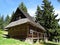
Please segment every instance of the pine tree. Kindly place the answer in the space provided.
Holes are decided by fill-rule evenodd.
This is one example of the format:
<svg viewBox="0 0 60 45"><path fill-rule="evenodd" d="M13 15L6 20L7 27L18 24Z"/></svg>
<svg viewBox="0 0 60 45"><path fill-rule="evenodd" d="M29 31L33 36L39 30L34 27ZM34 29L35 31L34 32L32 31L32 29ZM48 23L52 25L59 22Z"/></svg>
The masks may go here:
<svg viewBox="0 0 60 45"><path fill-rule="evenodd" d="M51 5L51 2L49 2L48 0L43 0L42 9L43 11L42 11L42 14L40 13L39 14L38 13L36 17L38 16L39 19L38 20L36 19L37 21L40 21L40 25L42 23L43 25L41 25L45 27L47 35L49 37L49 40L52 40L54 38L54 36L56 36L56 34L55 33L58 33L56 31L58 27L58 21L60 20L55 18L56 18L58 15L54 15L54 8L53 8L53 5ZM41 17L42 21L40 20L40 17ZM39 11L40 12L41 10ZM41 15L42 15L42 18ZM38 11L37 12L38 12ZM43 23L42 22L43 22Z"/></svg>
<svg viewBox="0 0 60 45"><path fill-rule="evenodd" d="M50 28L54 29L58 27L57 26L59 19L56 19L57 16L54 15L54 10L53 12L54 9L52 5L50 4L52 3L47 0L43 0L43 4L44 3L42 7L44 11L43 16L45 20L45 26L44 24L45 28L50 29Z"/></svg>
<svg viewBox="0 0 60 45"><path fill-rule="evenodd" d="M4 26L7 26L9 23L11 19L11 16L10 18L8 14L5 19L5 23Z"/></svg>
<svg viewBox="0 0 60 45"><path fill-rule="evenodd" d="M0 18L0 29L4 29L4 19L2 15Z"/></svg>
<svg viewBox="0 0 60 45"><path fill-rule="evenodd" d="M43 4L42 9L44 10L43 15L44 21L44 25L47 31L47 34L51 33L49 34L51 35L49 39L49 40L53 40L51 39L55 37L54 36L53 37L54 33L58 27L58 21L60 20L55 18L59 15L54 15L54 10L53 12L54 9L52 5L50 4L52 3L47 0L43 0ZM51 32L50 31L49 33L50 29L54 30ZM49 36L49 35L48 34L48 36Z"/></svg>
<svg viewBox="0 0 60 45"><path fill-rule="evenodd" d="M36 15L35 19L36 17L36 22L40 23L43 27L44 22L43 21L42 15L43 11L42 13L43 9L42 11L41 8L39 6L38 4L37 8Z"/></svg>
<svg viewBox="0 0 60 45"><path fill-rule="evenodd" d="M19 8L23 10L25 12L27 12L27 9L23 2L21 2L21 5L20 3Z"/></svg>

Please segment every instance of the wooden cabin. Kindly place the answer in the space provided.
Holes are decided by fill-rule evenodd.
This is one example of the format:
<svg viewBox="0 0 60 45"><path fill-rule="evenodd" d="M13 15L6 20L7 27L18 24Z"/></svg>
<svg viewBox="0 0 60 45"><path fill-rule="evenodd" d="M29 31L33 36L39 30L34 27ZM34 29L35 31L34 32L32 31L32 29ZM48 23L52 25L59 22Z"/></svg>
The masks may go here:
<svg viewBox="0 0 60 45"><path fill-rule="evenodd" d="M31 40L35 39L39 39L37 40L42 39L43 39L45 35L45 31L44 27L42 27L39 23L35 22L35 20L27 13L22 11L21 9L17 8L17 9L13 16L12 17L10 24L5 27L7 30L8 28L8 34L11 38L22 39L33 39Z"/></svg>

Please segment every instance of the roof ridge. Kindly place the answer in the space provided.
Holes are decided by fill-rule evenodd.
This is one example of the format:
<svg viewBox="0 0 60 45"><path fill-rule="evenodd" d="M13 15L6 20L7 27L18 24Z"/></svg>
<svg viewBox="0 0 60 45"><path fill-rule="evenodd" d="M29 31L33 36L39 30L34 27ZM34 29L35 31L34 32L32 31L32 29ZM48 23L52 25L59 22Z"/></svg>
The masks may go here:
<svg viewBox="0 0 60 45"><path fill-rule="evenodd" d="M26 17L33 21L35 21L33 19L29 14L29 13L23 11L22 9L18 8Z"/></svg>
<svg viewBox="0 0 60 45"><path fill-rule="evenodd" d="M40 28L43 28L45 30L39 23L37 24L29 14L23 11L22 11L23 10L19 8L20 12L21 10L22 12L30 21L32 21L38 25L42 27Z"/></svg>

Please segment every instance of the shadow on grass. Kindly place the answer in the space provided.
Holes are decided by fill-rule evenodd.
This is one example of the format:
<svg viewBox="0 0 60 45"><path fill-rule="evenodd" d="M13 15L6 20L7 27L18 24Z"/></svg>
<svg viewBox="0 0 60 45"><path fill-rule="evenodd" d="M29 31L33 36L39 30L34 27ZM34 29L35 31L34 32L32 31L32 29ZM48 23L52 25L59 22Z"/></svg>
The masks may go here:
<svg viewBox="0 0 60 45"><path fill-rule="evenodd" d="M10 36L6 34L3 34L3 38L10 38Z"/></svg>
<svg viewBox="0 0 60 45"><path fill-rule="evenodd" d="M48 45L57 45L59 44L50 43L46 43L46 42L43 44Z"/></svg>

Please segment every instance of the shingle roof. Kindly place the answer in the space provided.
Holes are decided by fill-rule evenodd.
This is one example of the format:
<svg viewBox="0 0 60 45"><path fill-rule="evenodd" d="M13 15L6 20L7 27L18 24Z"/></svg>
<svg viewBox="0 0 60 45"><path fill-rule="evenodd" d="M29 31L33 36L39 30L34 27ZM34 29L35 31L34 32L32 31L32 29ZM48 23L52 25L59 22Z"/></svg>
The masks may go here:
<svg viewBox="0 0 60 45"><path fill-rule="evenodd" d="M5 27L6 28L8 28L19 25L26 23L28 23L32 24L32 25L37 27L45 31L45 29L39 24L35 23L35 22L28 19L28 18L25 18L18 20L10 23L10 24Z"/></svg>

